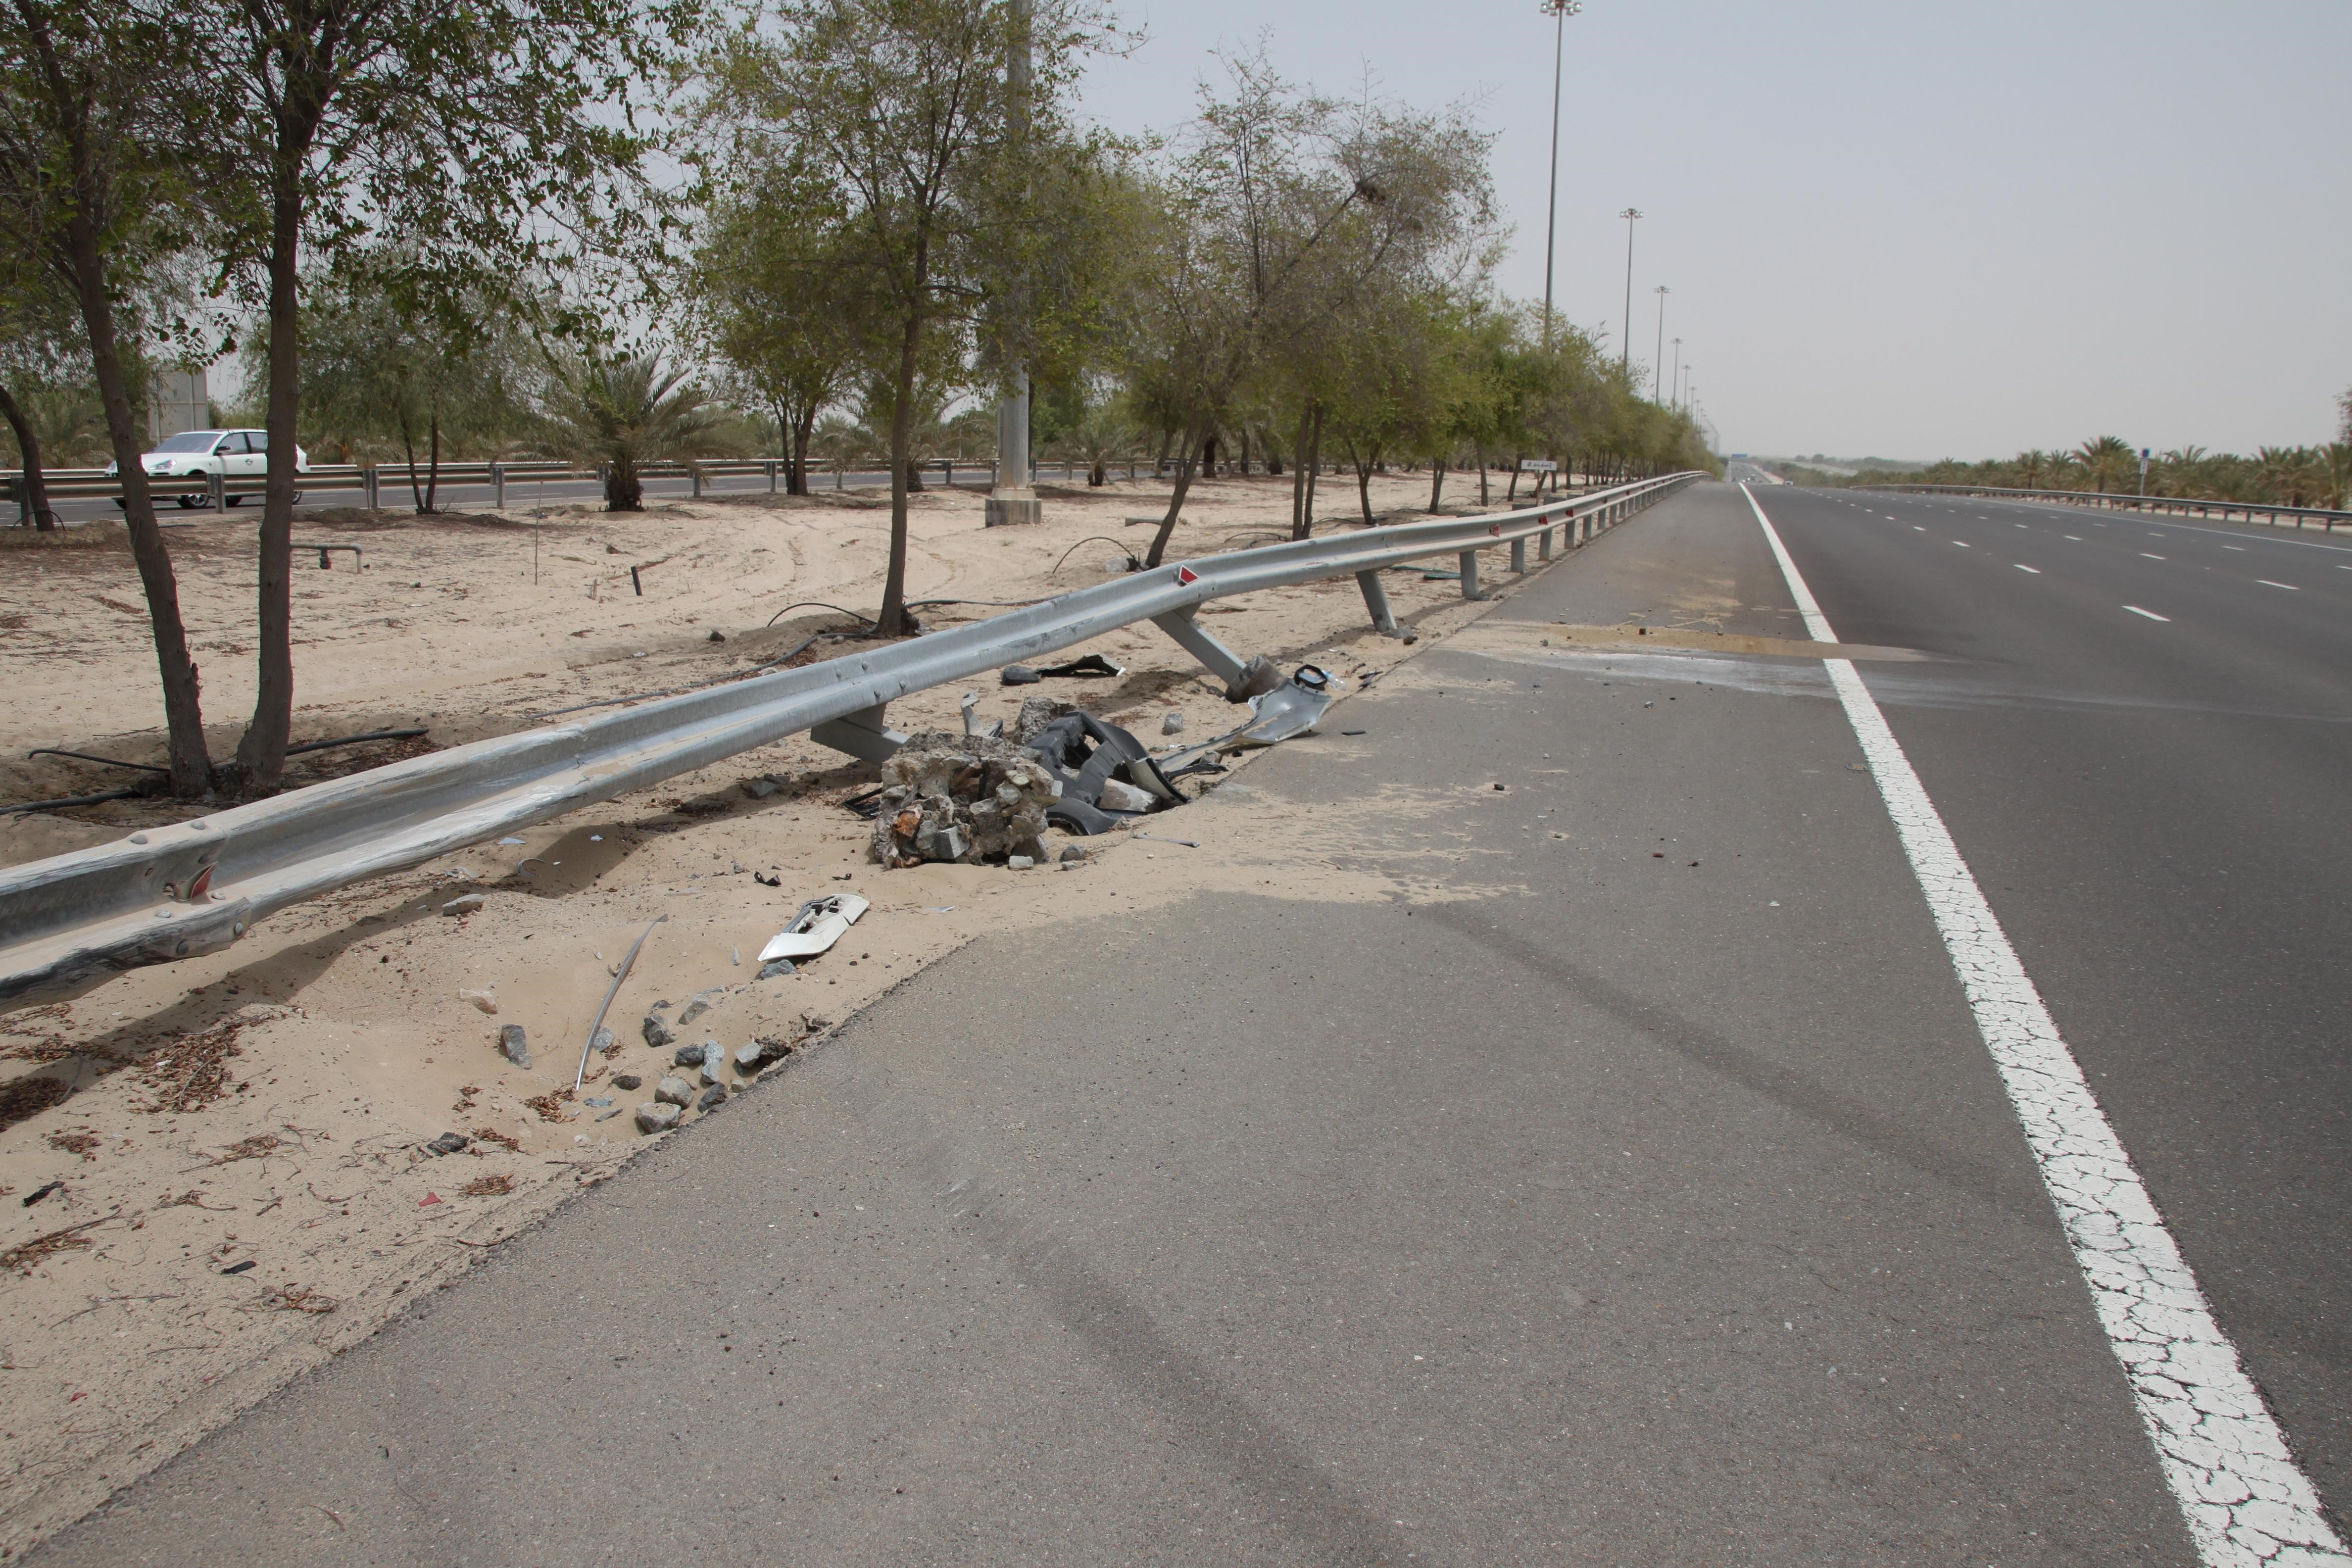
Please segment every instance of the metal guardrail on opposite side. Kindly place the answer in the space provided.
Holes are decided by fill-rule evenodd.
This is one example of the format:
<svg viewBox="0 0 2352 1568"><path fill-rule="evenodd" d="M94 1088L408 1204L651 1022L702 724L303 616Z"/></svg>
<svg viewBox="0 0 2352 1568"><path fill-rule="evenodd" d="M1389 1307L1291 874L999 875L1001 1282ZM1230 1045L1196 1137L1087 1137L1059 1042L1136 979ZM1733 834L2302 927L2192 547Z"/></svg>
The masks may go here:
<svg viewBox="0 0 2352 1568"><path fill-rule="evenodd" d="M2300 531L2305 519L2320 519L2325 531L2332 532L2338 521L2352 526L2352 511L2210 499L2130 495L2093 491L2052 490L1982 486L1878 484L1859 489L1902 493L1948 494L2054 501L2102 509L2211 517L2218 512L2224 522L2242 512L2250 524L2257 515L2269 518L2275 527L2280 517L2294 518L2294 526Z"/></svg>
<svg viewBox="0 0 2352 1568"><path fill-rule="evenodd" d="M1214 598L1353 573L1376 628L1394 631L1379 571L1428 555L1458 554L1465 595L1477 597L1478 552L1506 543L1521 569L1530 538L1549 556L1556 530L1572 545L1705 475L1685 472L1505 514L1383 527L1166 564L971 624L816 664L709 688L583 720L470 743L0 872L0 1001L73 993L123 969L219 950L274 910L690 772L803 731L829 747L878 761L904 740L884 725L884 707L894 699L1052 652L1148 618L1224 679L1239 675L1244 661L1192 619L1199 605Z"/></svg>

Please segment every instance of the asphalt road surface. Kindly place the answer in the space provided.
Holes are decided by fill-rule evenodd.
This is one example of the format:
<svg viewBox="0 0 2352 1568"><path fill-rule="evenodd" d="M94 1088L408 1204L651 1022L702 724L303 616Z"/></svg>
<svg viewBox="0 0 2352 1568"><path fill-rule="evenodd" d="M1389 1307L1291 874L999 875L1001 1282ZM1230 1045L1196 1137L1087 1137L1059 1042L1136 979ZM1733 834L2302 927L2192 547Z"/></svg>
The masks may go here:
<svg viewBox="0 0 2352 1568"><path fill-rule="evenodd" d="M1363 742L1294 741L1187 813L1188 837L1246 837L1265 795L1344 808L1375 783L1424 801L1430 838L1460 845L1443 897L1402 891L1429 864L1372 835L1362 868L1396 856L1397 897L1368 905L1206 894L1152 921L984 939L898 989L797 1067L495 1253L474 1275L125 1493L32 1558L54 1565L351 1563L2189 1564L2200 1559L1956 967L1888 802L1898 742L2309 1477L2333 1500L2352 1486L2347 1232L2347 653L2352 557L2240 531L1773 488L1759 497L1840 639L1930 655L1855 664L1893 739L1867 740L1817 658L1539 647L1509 622L1678 626L1799 640L1808 629L1745 491L1702 486L1516 590L1477 633L1343 710Z"/></svg>

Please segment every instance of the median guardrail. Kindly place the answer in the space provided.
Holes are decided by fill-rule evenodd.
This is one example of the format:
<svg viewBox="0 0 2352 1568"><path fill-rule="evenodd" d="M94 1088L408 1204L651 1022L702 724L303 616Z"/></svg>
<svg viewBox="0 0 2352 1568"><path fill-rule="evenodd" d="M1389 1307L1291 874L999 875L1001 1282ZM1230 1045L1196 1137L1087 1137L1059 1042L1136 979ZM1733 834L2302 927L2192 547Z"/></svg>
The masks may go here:
<svg viewBox="0 0 2352 1568"><path fill-rule="evenodd" d="M2259 515L2276 527L2281 518L2289 518L2299 531L2308 520L2319 520L2329 533L2339 521L2352 526L2352 511L2278 505L2255 501L1977 486L1877 484L1857 489L1904 493L1946 494L2059 502L2110 510L2154 512L2164 515L2190 515L2231 521L2241 515L2251 524Z"/></svg>
<svg viewBox="0 0 2352 1568"><path fill-rule="evenodd" d="M1457 555L1464 595L1479 598L1479 553L1507 544L1513 570L1526 570L1530 540L1549 559L1557 534L1571 548L1705 475L1688 471L1501 514L1385 526L1209 556L1142 571L970 624L808 666L758 675L586 719L466 744L0 872L0 1002L76 993L121 970L226 948L269 912L711 764L803 731L833 749L879 761L904 740L884 723L886 705L898 697L1048 654L1133 623L1150 619L1222 679L1238 679L1246 662L1193 619L1199 606L1213 599L1352 573L1377 629L1397 630L1378 573L1426 556Z"/></svg>

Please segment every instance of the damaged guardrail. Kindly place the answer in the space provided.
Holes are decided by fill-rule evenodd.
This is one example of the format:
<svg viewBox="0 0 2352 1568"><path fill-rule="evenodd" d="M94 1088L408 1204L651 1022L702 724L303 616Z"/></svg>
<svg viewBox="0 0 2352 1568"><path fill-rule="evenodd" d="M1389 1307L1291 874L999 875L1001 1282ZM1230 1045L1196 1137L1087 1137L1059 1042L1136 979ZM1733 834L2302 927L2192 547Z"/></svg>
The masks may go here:
<svg viewBox="0 0 2352 1568"><path fill-rule="evenodd" d="M0 1002L75 994L121 970L220 950L276 910L661 782L806 730L820 743L869 760L886 759L904 739L883 721L888 701L1150 620L1228 683L1244 679L1248 663L1193 619L1198 607L1213 599L1353 573L1377 630L1397 632L1378 572L1421 557L1457 554L1464 595L1479 598L1479 552L1507 543L1514 571L1525 570L1530 538L1549 559L1557 532L1572 547L1704 475L1690 471L1497 515L1388 526L1171 563L886 647L670 697L596 717L470 743L0 872Z"/></svg>

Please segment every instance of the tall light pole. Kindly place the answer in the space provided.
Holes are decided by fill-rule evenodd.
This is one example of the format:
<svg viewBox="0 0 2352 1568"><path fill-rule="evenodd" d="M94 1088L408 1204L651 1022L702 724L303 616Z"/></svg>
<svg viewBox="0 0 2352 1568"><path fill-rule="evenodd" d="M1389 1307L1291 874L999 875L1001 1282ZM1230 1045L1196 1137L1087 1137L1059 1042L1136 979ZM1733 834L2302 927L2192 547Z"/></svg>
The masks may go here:
<svg viewBox="0 0 2352 1568"><path fill-rule="evenodd" d="M1628 222L1628 243L1625 299L1624 329L1621 342L1621 370L1630 364L1630 321L1634 222L1644 216L1636 208L1630 206L1619 215Z"/></svg>
<svg viewBox="0 0 2352 1568"><path fill-rule="evenodd" d="M1551 137L1549 191L1548 208L1544 316L1544 346L1548 352L1551 342L1561 88L1565 18L1581 12L1581 0L1541 0L1541 10L1556 18L1555 60L1555 88Z"/></svg>
<svg viewBox="0 0 2352 1568"><path fill-rule="evenodd" d="M1662 393L1664 367L1664 342L1663 321L1666 296L1670 291L1667 286L1658 285L1654 291L1658 297L1658 326L1656 353L1654 358L1654 382L1653 403L1658 403Z"/></svg>
<svg viewBox="0 0 2352 1568"><path fill-rule="evenodd" d="M1678 408L1681 405L1682 384L1682 373L1679 353L1683 340L1678 336L1672 340L1675 350L1674 371L1673 377L1675 384L1674 405Z"/></svg>
<svg viewBox="0 0 2352 1568"><path fill-rule="evenodd" d="M997 413L997 467L995 482L984 504L984 526L1042 522L1042 504L1032 486L1030 439L1031 387L1024 361L1016 360L1009 368L1009 390L1001 397ZM1024 142L1029 127L1032 71L1031 0L1012 0L1010 10L1013 31L1006 65L1008 129L1015 144Z"/></svg>

